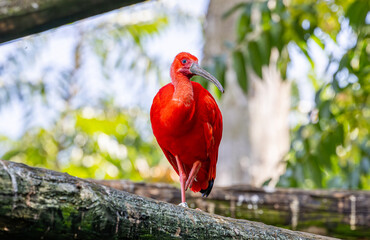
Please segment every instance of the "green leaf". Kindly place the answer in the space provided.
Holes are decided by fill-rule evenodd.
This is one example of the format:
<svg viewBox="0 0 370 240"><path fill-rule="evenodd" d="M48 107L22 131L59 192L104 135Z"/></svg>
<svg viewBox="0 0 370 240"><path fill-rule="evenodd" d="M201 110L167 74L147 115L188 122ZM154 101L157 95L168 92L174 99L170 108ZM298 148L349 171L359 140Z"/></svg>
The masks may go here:
<svg viewBox="0 0 370 240"><path fill-rule="evenodd" d="M369 54L367 49L368 47L368 43L367 41L363 41L361 51L359 55L360 55L360 59L359 66L360 69L364 69L364 73L365 71L365 69L370 67L370 54Z"/></svg>
<svg viewBox="0 0 370 240"><path fill-rule="evenodd" d="M250 31L251 31L250 24L250 14L247 14L245 11L244 13L240 15L237 21L236 33L237 37L237 42L239 43L243 41L245 37L249 30Z"/></svg>
<svg viewBox="0 0 370 240"><path fill-rule="evenodd" d="M261 34L260 39L257 43L261 54L261 59L262 65L268 66L269 64L270 57L271 53L271 46L270 39L270 35L268 31L265 31Z"/></svg>
<svg viewBox="0 0 370 240"><path fill-rule="evenodd" d="M309 54L308 50L307 49L307 43L304 41L298 41L298 42L296 41L297 46L299 47L302 52L306 57L308 61L309 61L312 68L314 68L314 62Z"/></svg>
<svg viewBox="0 0 370 240"><path fill-rule="evenodd" d="M322 92L324 88L320 88L315 94L315 102L316 106L320 106L321 104L321 92Z"/></svg>
<svg viewBox="0 0 370 240"><path fill-rule="evenodd" d="M326 119L330 118L331 114L330 107L330 103L332 103L328 100L323 102L318 106L319 108L319 116L320 120L325 119Z"/></svg>
<svg viewBox="0 0 370 240"><path fill-rule="evenodd" d="M325 45L324 44L316 35L312 34L311 37L312 41L313 39L317 45L322 49L324 49Z"/></svg>
<svg viewBox="0 0 370 240"><path fill-rule="evenodd" d="M250 62L255 73L261 78L262 78L262 60L261 53L258 47L258 44L254 41L252 41L248 43L248 50Z"/></svg>
<svg viewBox="0 0 370 240"><path fill-rule="evenodd" d="M323 182L322 170L320 168L320 159L322 158L315 156L311 156L307 162L308 172L309 170L309 175L311 175L311 178L315 184L317 188L322 188L323 186L322 182Z"/></svg>
<svg viewBox="0 0 370 240"><path fill-rule="evenodd" d="M245 60L242 52L240 51L234 51L232 55L233 57L233 66L236 73L238 82L240 86L244 92L248 92L248 81L247 77Z"/></svg>
<svg viewBox="0 0 370 240"><path fill-rule="evenodd" d="M349 7L345 15L349 20L350 25L354 28L356 29L365 24L365 20L367 15L370 10L370 1L366 0L355 0Z"/></svg>
<svg viewBox="0 0 370 240"><path fill-rule="evenodd" d="M271 45L277 47L279 51L280 52L281 52L283 48L286 44L283 41L283 26L281 22L277 22L279 23L271 23L271 28L270 32L271 36Z"/></svg>
<svg viewBox="0 0 370 240"><path fill-rule="evenodd" d="M250 7L250 3L240 3L236 5L231 8L225 12L222 16L223 19L227 18L234 13L239 9L244 7L248 7L248 4Z"/></svg>
<svg viewBox="0 0 370 240"><path fill-rule="evenodd" d="M285 79L287 78L287 74L286 76L288 64L290 61L289 53L288 52L287 48L283 48L280 53L280 57L277 62L277 66L281 73L282 78Z"/></svg>
<svg viewBox="0 0 370 240"><path fill-rule="evenodd" d="M13 157L19 154L20 152L21 154L21 150L17 149L13 149L7 152L2 156L1 155L1 159L5 160L9 160Z"/></svg>

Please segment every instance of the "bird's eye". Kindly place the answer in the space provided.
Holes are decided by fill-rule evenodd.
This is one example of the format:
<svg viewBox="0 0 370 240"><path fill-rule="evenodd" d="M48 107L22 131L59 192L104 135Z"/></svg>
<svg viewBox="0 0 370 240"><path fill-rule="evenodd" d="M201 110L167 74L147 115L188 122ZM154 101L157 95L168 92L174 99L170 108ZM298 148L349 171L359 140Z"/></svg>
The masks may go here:
<svg viewBox="0 0 370 240"><path fill-rule="evenodd" d="M188 62L186 61L188 60L184 59L182 60L182 64L184 64Z"/></svg>

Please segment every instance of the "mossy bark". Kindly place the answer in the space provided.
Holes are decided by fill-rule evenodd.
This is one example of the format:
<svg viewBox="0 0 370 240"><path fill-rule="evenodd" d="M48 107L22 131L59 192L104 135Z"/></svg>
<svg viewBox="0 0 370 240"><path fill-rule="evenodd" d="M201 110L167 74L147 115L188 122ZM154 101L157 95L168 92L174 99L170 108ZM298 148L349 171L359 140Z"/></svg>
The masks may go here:
<svg viewBox="0 0 370 240"><path fill-rule="evenodd" d="M0 239L18 239L22 238L33 239L124 239L132 238L137 239L227 239L327 239L326 237L288 230L270 226L260 223L223 217L197 210L184 208L171 204L135 195L71 176L67 174L38 168L33 168L22 164L0 160Z"/></svg>
<svg viewBox="0 0 370 240"><path fill-rule="evenodd" d="M0 0L0 43L12 40L17 38L36 33L76 21L88 17L126 6L145 1L143 0L61 0Z"/></svg>
<svg viewBox="0 0 370 240"><path fill-rule="evenodd" d="M289 189L258 188L247 186L235 186L233 187L215 187L208 198L202 198L199 193L193 193L187 190L187 197L189 205L194 208L198 208L208 212L239 219L246 219L276 226L323 235L335 236L335 237L351 239L363 239L370 236L370 191L332 190L311 190ZM93 180L99 183L121 190L127 191L138 195L172 203L180 203L180 190L173 186L165 184L136 183L125 180Z"/></svg>

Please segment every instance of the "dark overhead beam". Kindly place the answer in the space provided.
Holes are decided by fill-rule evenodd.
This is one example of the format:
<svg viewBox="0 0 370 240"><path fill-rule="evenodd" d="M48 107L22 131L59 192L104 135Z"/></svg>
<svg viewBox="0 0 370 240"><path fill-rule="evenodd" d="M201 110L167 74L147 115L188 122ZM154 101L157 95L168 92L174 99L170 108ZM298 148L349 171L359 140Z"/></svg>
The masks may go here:
<svg viewBox="0 0 370 240"><path fill-rule="evenodd" d="M142 2L145 0L0 0L0 43L12 40L29 35L47 30L85 18L103 13L122 7Z"/></svg>

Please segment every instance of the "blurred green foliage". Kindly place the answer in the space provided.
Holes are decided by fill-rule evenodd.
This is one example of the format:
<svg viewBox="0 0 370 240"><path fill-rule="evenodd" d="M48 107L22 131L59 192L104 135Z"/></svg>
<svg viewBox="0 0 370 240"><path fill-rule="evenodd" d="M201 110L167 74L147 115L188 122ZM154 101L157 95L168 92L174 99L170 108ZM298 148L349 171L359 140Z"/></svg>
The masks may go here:
<svg viewBox="0 0 370 240"><path fill-rule="evenodd" d="M356 43L340 58L338 68L329 83L325 83L317 89L315 99L316 107L310 114L310 123L298 126L293 133L292 148L287 157L288 161L287 172L281 177L280 186L326 188L370 189L370 96L370 26L364 22L370 8L370 3L366 1L353 1L344 12L356 36Z"/></svg>
<svg viewBox="0 0 370 240"><path fill-rule="evenodd" d="M168 23L168 17L159 14L149 21L126 23L113 19L79 29L73 55L74 63L72 67L60 69L55 66L46 66L43 72L35 78L27 75L33 68L48 41L47 37L30 38L26 49L22 44L6 57L5 64L0 63L0 108L14 101L21 103L25 110L24 121L24 134L17 141L0 135L0 158L61 171L80 177L105 178L126 178L142 180L173 182L173 172L152 138L143 136L150 126L148 116L137 109L125 110L118 108L110 93L100 92L100 96L91 96L86 81L79 74L87 58L94 56L99 61L98 70L106 81L102 84L108 86L119 68L122 75L133 72L138 76L145 76L152 71L159 73L156 62L147 55L144 43L148 38L160 32ZM263 80L262 67L270 64L271 50L276 49L279 53L277 66L285 80L287 67L290 62L288 46L296 46L315 69L315 64L311 57L308 42L312 41L325 50L328 38L335 43L347 20L355 37L354 42L339 59L333 54L329 56L328 66L338 66L330 82L322 81L313 75L309 76L316 91L315 107L308 115L309 122L295 127L292 131L291 149L286 158L288 171L280 178L279 186L309 188L337 188L370 189L370 144L369 140L370 106L370 59L369 25L365 24L370 2L366 0L351 1L339 0L330 1L270 0L239 4L224 14L225 18L232 14L238 14L237 29L237 42L230 43L233 65L241 88L248 94L248 71L252 71ZM45 108L54 109L56 117L48 127L32 127L32 121L39 112L34 107L41 104ZM226 58L217 55L207 69L225 86ZM299 99L298 91L293 88L293 111L297 108L294 99ZM139 125L140 120L145 123L146 129Z"/></svg>
<svg viewBox="0 0 370 240"><path fill-rule="evenodd" d="M41 73L28 74L36 64L40 64L38 56L43 56L44 47L49 43L48 34L33 37L15 45L14 49L6 56L4 62L0 62L0 108L8 106L15 102L24 107L23 124L23 135L18 139L11 139L0 135L0 159L24 163L31 166L43 167L68 173L74 176L86 178L111 179L122 179L173 182L171 169L152 137L147 133L151 131L148 114L137 108L121 108L111 92L118 83L112 80L118 73L124 76L129 72L134 72L138 79L143 78L151 71L159 71L147 53L143 42L158 33L168 25L168 17L162 14L155 15L143 21L135 15L141 11L148 12L145 8L134 11L129 8L111 15L108 19L70 30L76 36L72 51L72 65L65 67L55 66L45 62ZM91 86L98 82L84 78L84 66L90 57L95 58L99 63L93 72L102 76L98 83L108 86L96 95L91 95ZM33 120L41 118L50 120L44 128L33 124ZM126 22L121 20L122 15L133 15ZM49 110L42 112L46 116L40 116L39 108ZM130 23L130 19L136 20Z"/></svg>
<svg viewBox="0 0 370 240"><path fill-rule="evenodd" d="M147 118L147 116L138 110L122 111L121 109L105 106L104 110L100 110L89 107L64 113L62 117L57 120L52 128L48 129L38 127L28 130L19 141L15 141L12 145L12 149L3 155L1 159L24 163L32 166L43 167L69 173L74 176L89 178L108 179L123 178L135 180L164 181L171 181L170 175L166 171L165 166L161 165L162 156L155 146L154 141L144 141L140 135L134 122L141 118Z"/></svg>
<svg viewBox="0 0 370 240"><path fill-rule="evenodd" d="M248 90L248 79L247 70L253 71L258 77L262 78L262 67L270 64L270 57L273 48L279 51L279 57L277 65L284 80L286 78L287 67L290 60L288 52L288 46L293 44L299 48L313 67L314 63L309 53L308 46L308 41L313 40L323 48L324 44L317 33L318 28L327 33L331 38L335 39L340 30L340 11L332 6L342 7L346 7L349 1L291 1L273 0L267 1L243 3L237 5L225 13L226 18L235 12L240 11L236 28L236 36L237 42L232 46L233 54L233 65L237 74L240 85L246 93ZM246 78L246 82L241 80Z"/></svg>
<svg viewBox="0 0 370 240"><path fill-rule="evenodd" d="M233 65L241 88L248 94L248 78L247 71L252 71L263 80L262 67L270 64L270 57L272 49L277 49L279 53L279 59L277 65L282 77L286 79L287 66L290 61L288 47L293 45L297 47L310 63L314 70L315 64L311 57L308 42L313 41L324 50L328 41L327 37L335 43L347 20L355 37L354 42L344 55L337 59L330 53L328 67L337 65L337 69L330 82L319 81L316 76L309 76L316 91L315 107L308 117L310 121L306 124L300 124L293 129L292 134L291 150L286 158L287 164L287 171L281 178L278 186L308 188L337 188L370 189L370 142L369 138L370 120L370 54L369 25L365 23L365 19L370 10L370 2L365 0L355 1L343 1L339 0L329 1L302 1L298 0L288 1L272 1L252 2L239 4L226 13L225 18L240 10L236 30L237 41L231 48L233 52ZM300 99L296 94L293 98ZM293 89L293 94L299 93Z"/></svg>

